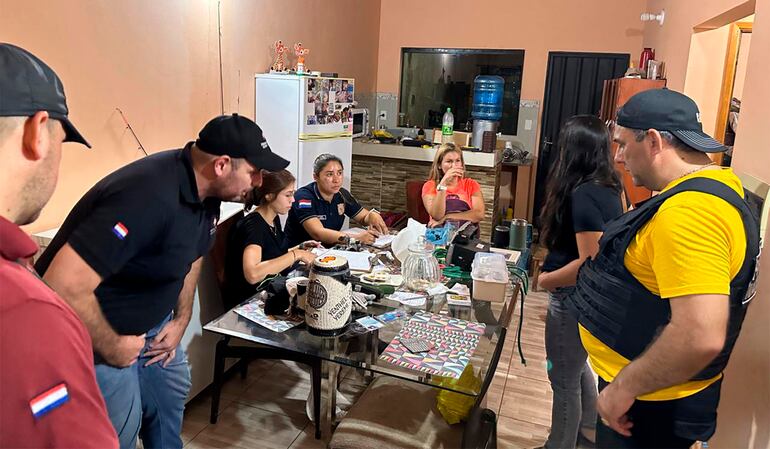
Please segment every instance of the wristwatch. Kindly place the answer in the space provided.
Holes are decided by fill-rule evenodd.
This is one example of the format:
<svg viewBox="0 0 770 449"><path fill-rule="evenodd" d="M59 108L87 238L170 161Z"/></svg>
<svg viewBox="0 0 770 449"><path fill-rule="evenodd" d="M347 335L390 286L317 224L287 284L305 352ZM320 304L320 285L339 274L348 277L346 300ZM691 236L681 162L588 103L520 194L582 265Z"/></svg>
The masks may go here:
<svg viewBox="0 0 770 449"><path fill-rule="evenodd" d="M448 190L447 186L439 184L436 189L438 191L446 191Z"/></svg>

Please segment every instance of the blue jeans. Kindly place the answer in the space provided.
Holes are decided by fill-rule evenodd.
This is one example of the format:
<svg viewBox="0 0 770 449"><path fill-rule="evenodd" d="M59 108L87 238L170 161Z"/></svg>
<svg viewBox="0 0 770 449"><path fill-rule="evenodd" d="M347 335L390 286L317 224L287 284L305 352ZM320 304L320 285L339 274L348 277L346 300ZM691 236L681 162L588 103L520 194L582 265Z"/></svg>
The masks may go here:
<svg viewBox="0 0 770 449"><path fill-rule="evenodd" d="M106 403L109 417L118 435L121 449L135 449L137 436L141 437L144 448L182 448L181 434L184 406L191 384L190 372L185 353L179 345L176 350L175 358L164 368L162 360L147 367L143 366L150 358L141 356L137 362L126 368L118 368L103 364L96 364L96 375L98 384ZM170 320L170 315L159 325L147 332L145 346L142 353L147 350L150 343L166 323Z"/></svg>
<svg viewBox="0 0 770 449"><path fill-rule="evenodd" d="M587 354L580 340L577 321L569 312L563 302L563 298L573 291L574 287L557 289L550 297L545 329L545 343L549 369L548 374L553 392L551 431L545 447L551 449L574 448L580 428L594 430L596 423L596 409L597 391L596 384L587 363Z"/></svg>

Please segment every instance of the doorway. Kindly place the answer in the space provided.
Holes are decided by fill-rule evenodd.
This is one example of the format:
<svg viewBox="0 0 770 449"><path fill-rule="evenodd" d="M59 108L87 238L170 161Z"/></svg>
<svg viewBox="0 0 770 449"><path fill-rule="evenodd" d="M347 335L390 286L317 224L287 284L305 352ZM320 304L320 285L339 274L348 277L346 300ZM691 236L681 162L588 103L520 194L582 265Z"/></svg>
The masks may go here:
<svg viewBox="0 0 770 449"><path fill-rule="evenodd" d="M608 53L561 52L549 52L543 108L540 142L535 185L535 195L533 207L533 221L535 226L539 228L539 214L545 199L545 190L548 173L559 157L558 150L555 146L559 131L565 120L574 115L581 114L599 115L604 81L622 77L628 68L630 59L630 54Z"/></svg>
<svg viewBox="0 0 770 449"><path fill-rule="evenodd" d="M719 165L730 166L733 154L732 149L735 139L740 111L745 73L753 28L753 22L735 22L730 25L726 56L715 129L715 138L730 148L727 152L715 155L714 159Z"/></svg>

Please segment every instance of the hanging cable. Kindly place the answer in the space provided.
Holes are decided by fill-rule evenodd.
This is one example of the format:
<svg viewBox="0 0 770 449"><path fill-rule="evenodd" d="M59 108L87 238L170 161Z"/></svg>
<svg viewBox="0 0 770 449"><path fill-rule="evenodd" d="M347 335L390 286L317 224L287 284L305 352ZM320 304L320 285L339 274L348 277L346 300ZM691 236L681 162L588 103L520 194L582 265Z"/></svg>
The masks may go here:
<svg viewBox="0 0 770 449"><path fill-rule="evenodd" d="M217 7L218 11L218 40L219 62L219 67L220 85L221 115L224 115L224 97L223 74L222 51L222 34L221 11L221 0L220 0Z"/></svg>
<svg viewBox="0 0 770 449"><path fill-rule="evenodd" d="M507 265L509 272L513 278L517 279L519 283L520 311L520 316L515 339L521 362L526 367L526 360L523 353L521 335L522 334L524 310L525 297L528 293L529 283L528 273L524 269L513 263L508 263Z"/></svg>

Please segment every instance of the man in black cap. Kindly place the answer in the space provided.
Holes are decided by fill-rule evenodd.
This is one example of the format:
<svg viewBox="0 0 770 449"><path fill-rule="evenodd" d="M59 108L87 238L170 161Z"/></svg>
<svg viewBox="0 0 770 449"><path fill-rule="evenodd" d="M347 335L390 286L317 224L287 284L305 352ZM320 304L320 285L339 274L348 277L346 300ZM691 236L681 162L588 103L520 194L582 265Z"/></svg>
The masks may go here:
<svg viewBox="0 0 770 449"><path fill-rule="evenodd" d="M252 188L261 184L261 170L274 171L284 169L289 162L272 153L259 127L247 118L234 114L214 118L200 131L199 138L180 149L161 152L129 164L99 181L75 206L36 266L46 281L72 305L90 331L96 351L96 374L112 422L118 433L121 447L134 449L139 430L145 447L177 448L182 446L180 435L185 401L190 385L190 375L185 354L179 345L192 313L193 297L202 259L213 243L221 200L241 201Z"/></svg>
<svg viewBox="0 0 770 449"><path fill-rule="evenodd" d="M575 292L566 302L578 315L580 336L599 379L597 442L598 447L661 448L688 448L696 441L707 441L714 433L723 372L737 338L748 304L754 296L759 248L759 233L755 213L748 207L740 180L729 168L716 167L707 154L726 150L724 146L702 132L698 107L689 97L667 89L643 91L630 99L619 111L613 137L618 146L615 161L624 165L636 184L660 193L608 225L601 240L599 254L581 267Z"/></svg>
<svg viewBox="0 0 770 449"><path fill-rule="evenodd" d="M94 373L92 344L86 328L72 309L37 277L28 262L39 248L19 227L33 222L49 199L56 185L63 142L87 143L70 122L61 79L44 62L25 50L9 44L0 43L0 153L3 161L0 168L0 318L0 447L117 447L117 437L109 421Z"/></svg>

